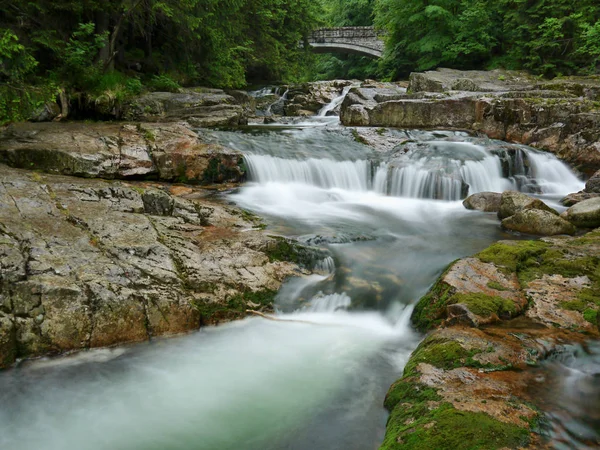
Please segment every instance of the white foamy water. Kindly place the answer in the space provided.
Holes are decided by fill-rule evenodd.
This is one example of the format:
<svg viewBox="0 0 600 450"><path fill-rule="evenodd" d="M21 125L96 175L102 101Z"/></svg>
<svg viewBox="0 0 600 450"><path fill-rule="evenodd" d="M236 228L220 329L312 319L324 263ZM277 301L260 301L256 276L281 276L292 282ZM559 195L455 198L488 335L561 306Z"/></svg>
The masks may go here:
<svg viewBox="0 0 600 450"><path fill-rule="evenodd" d="M376 370L360 369L362 375L357 376L356 368L372 363L392 370L393 360L373 356L387 343L396 342L404 354L417 342L408 327L397 328L377 313L350 314L325 312L325 308L316 308L314 313L297 313L280 317L281 322L256 318L206 331L195 335L132 348L116 359L76 366L68 365L34 370L25 368L0 375L0 448L13 450L124 449L239 449L277 449L291 428L310 421L324 402L334 405L351 392L358 407L378 410L380 406L370 398L370 389L377 389Z"/></svg>
<svg viewBox="0 0 600 450"><path fill-rule="evenodd" d="M352 84L348 86L344 87L341 94L333 99L329 104L324 106L317 114L318 117L325 117L331 111L335 110L341 104L348 93L353 86Z"/></svg>

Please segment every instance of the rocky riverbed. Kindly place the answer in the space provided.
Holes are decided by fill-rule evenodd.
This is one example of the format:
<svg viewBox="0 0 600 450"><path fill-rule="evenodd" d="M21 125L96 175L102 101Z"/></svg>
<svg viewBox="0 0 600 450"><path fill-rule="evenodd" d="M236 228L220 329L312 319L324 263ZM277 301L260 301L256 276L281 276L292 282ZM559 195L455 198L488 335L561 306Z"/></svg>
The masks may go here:
<svg viewBox="0 0 600 450"><path fill-rule="evenodd" d="M261 184L232 197L276 218L285 209L305 231L308 223L319 223L319 233L332 233L343 215L344 236L305 235L303 240L339 244L344 267L310 287L317 295L304 298L305 305L324 303L333 310L349 308L353 300L336 292L337 287L357 286L355 307L375 304L404 290L422 296L412 315L413 327L427 334L406 365L402 377L390 388L384 404L390 412L383 449L479 448L543 448L559 424L547 420L543 385L556 381L543 364L550 357L600 337L600 287L600 171L590 178L584 190L563 198L566 212L520 192L481 192L464 200L465 207L478 211L462 227L474 221L515 240L503 240L474 255L457 260L447 268L426 295L395 274L382 273L406 247L343 247L347 243L382 241L397 245L398 236L415 241L415 223L427 233L441 233L430 223L444 217L460 230L459 214L438 199L457 202L471 189L462 172L449 175L438 168L461 155L461 164L501 159L495 177L531 194L544 192L536 179L533 151L489 140L485 136L529 145L552 152L590 175L600 169L599 82L596 78L560 79L545 82L514 71L464 72L444 70L413 75L407 84L341 81L286 86L261 94L192 88L176 94L152 93L103 113L128 122L13 124L0 131L0 368L24 358L147 340L244 317L247 311L271 313L276 293L286 278L309 275L318 264L328 253L268 234L261 218L213 194L240 185L248 179L248 161L243 152L216 139L200 126L234 126L285 116L313 116L349 89L341 108L341 121L352 128L353 139L376 149L372 161L362 160L364 150L355 150L349 160L337 160L350 146L341 139L339 154L330 160L302 151L321 152L325 147L306 135L307 148L292 149L289 155L249 154L266 164ZM434 173L436 189L406 190L399 181L424 160L418 170ZM472 135L433 132L422 137L389 127L464 130ZM440 217L424 220L415 201L404 196L439 200L424 205ZM399 265L414 279L429 279L430 266L419 270ZM374 273L369 258L379 258L376 281L362 279ZM595 436L588 435L574 445L600 445ZM309 169L323 164L340 174ZM398 210L408 214L407 223L397 221ZM524 157L518 172L511 161ZM547 236L539 240L522 240L530 235ZM381 223L390 230L379 237ZM363 237L364 226L374 237Z"/></svg>

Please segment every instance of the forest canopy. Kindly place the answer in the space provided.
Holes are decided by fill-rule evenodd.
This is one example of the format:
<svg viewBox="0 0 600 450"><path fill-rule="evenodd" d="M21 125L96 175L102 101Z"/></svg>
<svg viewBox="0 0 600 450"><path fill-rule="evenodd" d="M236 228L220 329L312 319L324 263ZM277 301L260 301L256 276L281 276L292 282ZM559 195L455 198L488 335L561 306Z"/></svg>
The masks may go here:
<svg viewBox="0 0 600 450"><path fill-rule="evenodd" d="M21 0L0 0L0 123L26 118L35 107L56 96L78 96L86 102L107 94L118 100L148 90L176 91L183 85L237 88L259 83L339 78L378 78L388 80L404 79L410 72L445 67L461 69L487 69L491 68L524 69L543 76L597 73L600 62L600 8L594 0L347 0ZM312 29L322 26L363 26L374 25L386 35L386 51L383 59L375 60L355 55L313 55L299 45Z"/></svg>

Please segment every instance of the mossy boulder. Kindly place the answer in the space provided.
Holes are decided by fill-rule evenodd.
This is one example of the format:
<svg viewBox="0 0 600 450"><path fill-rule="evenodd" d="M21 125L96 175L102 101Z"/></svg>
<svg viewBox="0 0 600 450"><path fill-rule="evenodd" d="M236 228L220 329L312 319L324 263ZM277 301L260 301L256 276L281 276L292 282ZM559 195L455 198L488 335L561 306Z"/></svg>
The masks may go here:
<svg viewBox="0 0 600 450"><path fill-rule="evenodd" d="M513 215L502 220L502 228L509 230L528 234L544 236L563 235L564 234L571 235L575 233L576 229L574 225L560 217L550 212L538 209L526 209L517 212Z"/></svg>
<svg viewBox="0 0 600 450"><path fill-rule="evenodd" d="M600 197L597 197L582 201L571 207L562 214L562 218L570 222L580 228L593 228L600 227Z"/></svg>
<svg viewBox="0 0 600 450"><path fill-rule="evenodd" d="M504 219L513 215L522 210L535 209L549 212L558 216L558 212L551 208L542 201L517 191L506 191L502 193L498 215L499 219Z"/></svg>
<svg viewBox="0 0 600 450"><path fill-rule="evenodd" d="M523 294L520 290L519 282L514 274L505 274L494 265L485 263L476 258L466 258L452 263L436 282L428 294L421 299L416 306L412 316L413 323L419 330L427 330L447 320L451 323L465 323L471 326L476 326L497 321L501 318L510 318L519 313L527 303Z"/></svg>

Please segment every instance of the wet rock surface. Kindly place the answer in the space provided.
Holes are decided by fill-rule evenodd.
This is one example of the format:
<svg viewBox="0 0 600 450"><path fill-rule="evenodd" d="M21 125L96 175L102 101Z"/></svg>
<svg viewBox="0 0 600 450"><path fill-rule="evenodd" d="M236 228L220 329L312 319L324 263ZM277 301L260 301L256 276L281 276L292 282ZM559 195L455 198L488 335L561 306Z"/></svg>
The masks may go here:
<svg viewBox="0 0 600 450"><path fill-rule="evenodd" d="M400 88L352 88L342 104L341 121L348 126L357 126L468 130L483 133L492 138L525 144L551 152L588 173L592 173L600 169L600 114L595 103L600 97L600 82L594 77L569 78L541 81L519 72L501 71L480 72L440 69L436 71L412 74L407 92Z"/></svg>
<svg viewBox="0 0 600 450"><path fill-rule="evenodd" d="M415 326L430 333L413 353L401 378L388 390L385 405L391 413L382 449L438 448L484 448L488 449L553 448L547 441L549 425L541 409L545 403L539 392L548 397L553 395L547 387L552 376L538 364L575 343L599 337L600 295L600 229L578 237L547 238L542 241L500 241L473 257L457 260L443 273L427 295L420 300L411 317ZM579 445L600 446L596 437L587 436ZM528 213L540 210L524 210Z"/></svg>
<svg viewBox="0 0 600 450"><path fill-rule="evenodd" d="M0 162L14 167L39 170L51 173L79 176L81 177L151 179L199 184L207 184L243 181L245 174L242 155L238 152L219 145L206 143L196 132L190 130L187 123L74 123L42 123L38 124L24 123L11 125L0 131Z"/></svg>
<svg viewBox="0 0 600 450"><path fill-rule="evenodd" d="M550 236L566 234L571 235L576 232L576 227L568 221L550 212L537 209L527 209L518 212L502 220L502 227L509 230L533 235Z"/></svg>
<svg viewBox="0 0 600 450"><path fill-rule="evenodd" d="M463 201L463 206L468 209L472 210L476 210L484 212L497 212L500 210L502 199L502 194L493 192L482 192L471 195Z"/></svg>
<svg viewBox="0 0 600 450"><path fill-rule="evenodd" d="M235 207L225 205L208 197L207 191L186 186L82 179L15 169L0 165L0 367L9 365L17 359L81 349L145 340L154 336L185 332L202 326L243 317L247 309L269 311L277 289L286 277L306 273L298 264L307 264L314 253L289 241L264 235L260 219Z"/></svg>

